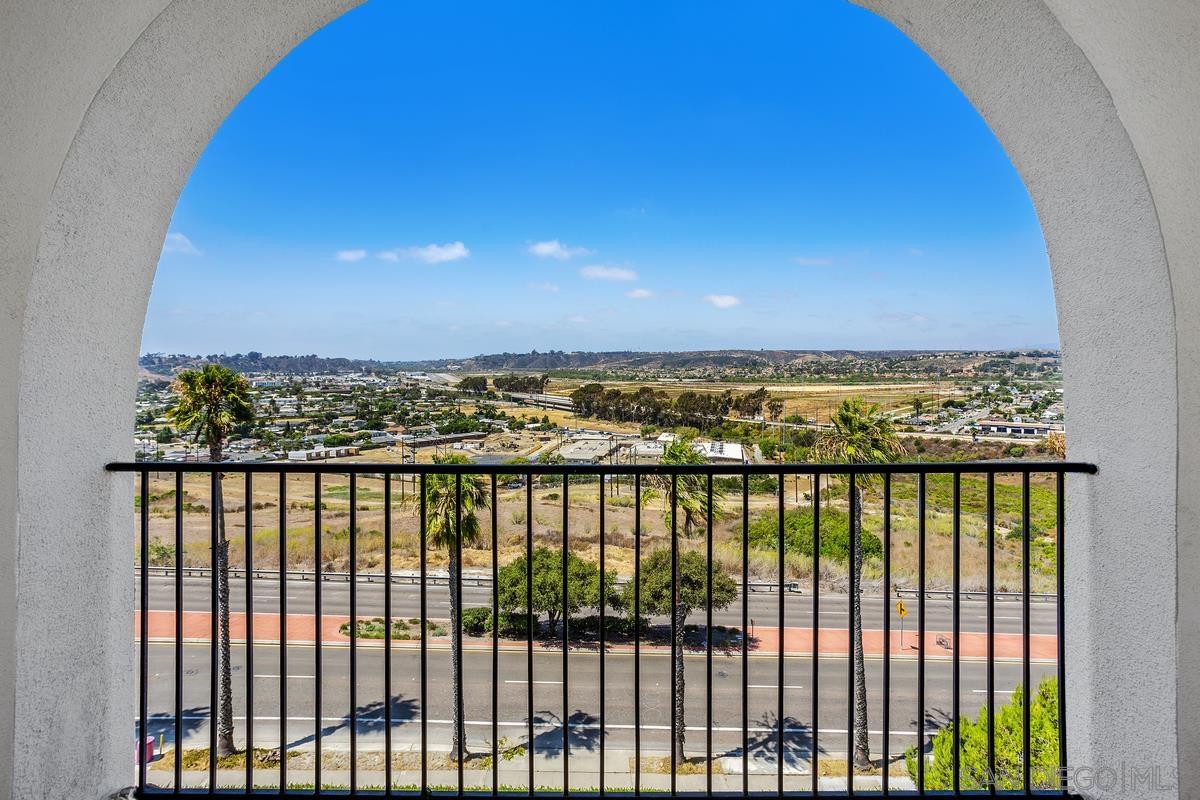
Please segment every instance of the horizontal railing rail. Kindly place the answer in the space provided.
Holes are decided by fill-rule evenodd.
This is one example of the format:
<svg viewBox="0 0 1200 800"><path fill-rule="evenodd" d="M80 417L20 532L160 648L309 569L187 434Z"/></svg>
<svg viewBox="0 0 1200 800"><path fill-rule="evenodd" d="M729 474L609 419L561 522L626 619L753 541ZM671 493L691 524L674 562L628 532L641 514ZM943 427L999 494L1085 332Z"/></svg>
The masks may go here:
<svg viewBox="0 0 1200 800"><path fill-rule="evenodd" d="M846 475L925 474L1074 473L1095 474L1097 466L1086 462L1013 461L991 461L854 463L827 463L815 462L683 465L645 464L497 464L345 462L171 462L138 461L110 462L105 469L112 472L209 473L257 473L391 475L472 474L525 476L600 475L712 475L717 476L766 475L839 476Z"/></svg>
<svg viewBox="0 0 1200 800"><path fill-rule="evenodd" d="M1063 548L1067 475L1095 473L1095 466L1078 462L992 461L955 463L638 465L119 462L108 470L136 474L138 671L136 785L138 796L533 796L666 794L670 796L1039 796L1067 794ZM490 588L490 607L463 609L462 587ZM321 590L331 580L348 584L349 591ZM867 580L890 591L866 595ZM290 596L294 580L313 584Z"/></svg>

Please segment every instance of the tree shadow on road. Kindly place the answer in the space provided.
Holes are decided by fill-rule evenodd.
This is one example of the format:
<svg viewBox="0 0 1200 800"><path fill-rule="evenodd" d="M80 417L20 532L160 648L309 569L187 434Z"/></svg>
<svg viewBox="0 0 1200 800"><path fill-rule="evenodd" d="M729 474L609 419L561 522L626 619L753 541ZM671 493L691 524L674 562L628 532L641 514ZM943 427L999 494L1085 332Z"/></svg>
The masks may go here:
<svg viewBox="0 0 1200 800"><path fill-rule="evenodd" d="M752 766L750 770L765 772L778 767L780 752L780 728L777 715L768 711L757 720L750 723L752 727L770 729L754 733L749 739L745 751L751 764L759 765L757 770ZM800 771L807 769L812 756L812 743L811 730L794 717L788 715L783 721L782 755L785 769ZM744 748L738 747L726 751L722 756L742 758Z"/></svg>
<svg viewBox="0 0 1200 800"><path fill-rule="evenodd" d="M598 717L576 709L570 716L567 723L568 745L572 750L581 749L591 752L598 747L601 737L601 732L598 725ZM533 751L552 759L561 756L563 748L563 735L561 717L553 712L541 711L534 716L534 726L553 726L549 729L536 734L533 739Z"/></svg>
<svg viewBox="0 0 1200 800"><path fill-rule="evenodd" d="M156 742L162 737L163 749L175 746L175 718L173 712L161 712L147 716L146 735L153 736ZM209 718L209 707L205 705L182 709L180 724L180 733L183 740L207 723ZM137 724L135 728L141 725Z"/></svg>
<svg viewBox="0 0 1200 800"><path fill-rule="evenodd" d="M388 724L385 702L382 699L357 706L354 721L349 713L335 723L323 727L318 731L289 743L285 748L289 749L312 742L319 736L323 738L344 729L348 730L353 722L358 733L369 733L384 731ZM419 712L419 703L414 699L397 696L391 697L391 721L393 725L406 723L415 719Z"/></svg>

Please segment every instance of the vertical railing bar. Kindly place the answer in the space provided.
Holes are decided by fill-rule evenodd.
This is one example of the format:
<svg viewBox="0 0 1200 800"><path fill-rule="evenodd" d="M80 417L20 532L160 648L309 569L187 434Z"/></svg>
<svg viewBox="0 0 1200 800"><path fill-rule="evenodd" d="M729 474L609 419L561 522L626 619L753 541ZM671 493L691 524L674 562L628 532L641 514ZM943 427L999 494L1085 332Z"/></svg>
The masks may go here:
<svg viewBox="0 0 1200 800"><path fill-rule="evenodd" d="M889 768L890 764L890 669L891 649L890 644L891 622L890 594L892 585L891 578L891 474L886 472L883 476L883 650L882 677L882 759L881 790L886 797L890 794Z"/></svg>
<svg viewBox="0 0 1200 800"><path fill-rule="evenodd" d="M784 473L780 472L778 476L777 498L778 570L777 580L778 586L778 601L777 616L778 638L777 669L777 721L778 725L776 779L778 793L782 795L784 790L784 763L786 758L785 737L784 695L785 675L785 640L786 636L785 619L785 557L784 516L785 512Z"/></svg>
<svg viewBox="0 0 1200 800"><path fill-rule="evenodd" d="M1022 474L1022 648L1023 703L1022 708L1023 734L1022 751L1023 787L1026 792L1032 792L1031 777L1031 751L1030 706L1031 693L1030 644L1030 551L1030 474L1025 470Z"/></svg>
<svg viewBox="0 0 1200 800"><path fill-rule="evenodd" d="M564 793L570 793L569 764L570 753L569 730L569 604L568 600L569 584L568 578L569 568L568 558L569 554L569 476L565 471L563 475L562 506L562 597L563 601L562 618L562 670L563 778Z"/></svg>
<svg viewBox="0 0 1200 800"><path fill-rule="evenodd" d="M847 758L846 763L847 797L854 797L855 713L855 686L856 658L854 636L856 607L860 600L858 592L857 572L855 568L858 556L858 538L861 534L857 527L858 516L855 512L857 500L857 475L851 472L847 477L848 482L847 491L849 515L848 604L848 630L850 634L848 638L847 705Z"/></svg>
<svg viewBox="0 0 1200 800"><path fill-rule="evenodd" d="M680 601L678 582L678 544L677 527L678 506L677 502L678 484L678 476L672 473L670 482L671 516L670 536L672 609L671 618L671 641L670 714L671 718L670 729L671 733L670 750L670 792L672 796L677 795L677 777L676 744L679 734L679 722L676 717L677 677L676 661L679 657L677 637L679 635L676 610Z"/></svg>
<svg viewBox="0 0 1200 800"><path fill-rule="evenodd" d="M810 772L811 792L815 797L819 792L819 746L818 742L819 694L819 663L820 647L819 634L821 573L820 566L820 474L814 472L811 483L811 496L813 519L812 622L812 673L810 738L811 744L811 768Z"/></svg>
<svg viewBox="0 0 1200 800"><path fill-rule="evenodd" d="M952 599L952 709L951 713L953 726L952 741L952 787L955 794L961 792L961 763L960 750L961 744L960 721L960 600L961 553L960 544L961 522L960 504L961 500L961 474L957 471L953 473L952 496Z"/></svg>
<svg viewBox="0 0 1200 800"><path fill-rule="evenodd" d="M918 520L918 630L917 699L918 713L917 782L916 789L920 793L925 791L925 622L926 565L926 473L918 472L917 479Z"/></svg>
<svg viewBox="0 0 1200 800"><path fill-rule="evenodd" d="M174 779L173 784L176 791L180 790L182 778L182 735L183 681L183 615L184 611L183 568L184 553L183 540L183 472L175 472L175 481L175 605L174 702ZM250 727L253 714L247 713L247 749L250 750ZM249 517L252 503L246 502L247 531L252 530ZM251 637L247 635L247 655L249 659ZM248 693L248 708L253 709L251 697ZM248 776L247 788L253 788ZM248 545L246 549L248 559L251 549ZM247 582L251 578L247 569ZM250 611L248 606L247 615L248 623ZM249 485L249 473L247 473L247 485ZM248 689L250 671L248 666Z"/></svg>
<svg viewBox="0 0 1200 800"><path fill-rule="evenodd" d="M742 588L741 664L742 748L742 791L744 795L749 794L749 699L748 695L749 679L748 672L749 626L749 566L748 543L749 512L748 508L749 496L749 472L742 472Z"/></svg>
<svg viewBox="0 0 1200 800"><path fill-rule="evenodd" d="M391 473L384 473L384 576L385 582L384 595L384 677L385 757L385 794L390 795L392 791L393 779L392 750L392 594L392 504Z"/></svg>
<svg viewBox="0 0 1200 800"><path fill-rule="evenodd" d="M316 472L314 476L314 552L315 572L314 593L315 639L314 662L314 768L314 793L320 796L323 792L322 767L323 754L322 729L323 687L322 668L323 664L322 607L323 582L322 549L323 528L322 509L322 473Z"/></svg>
<svg viewBox="0 0 1200 800"><path fill-rule="evenodd" d="M499 779L499 755L498 710L499 652L498 557L498 538L497 475L493 472L490 483L490 504L492 551L491 555L492 585L492 674L491 678L492 698L491 718L492 744L492 773L493 791L498 792L500 788Z"/></svg>
<svg viewBox="0 0 1200 800"><path fill-rule="evenodd" d="M641 543L641 472L636 472L634 486L635 493L634 512L635 555L634 564L634 680L633 700L634 706L634 740L635 744L634 783L635 795L641 795L641 682L640 677L641 657L641 604L640 581Z"/></svg>
<svg viewBox="0 0 1200 800"><path fill-rule="evenodd" d="M245 532L244 536L246 565L246 624L245 647L246 677L246 751L251 757L246 758L246 785L248 793L254 789L253 739L254 703L254 674L253 657L254 653L253 566L253 473L247 472L245 476ZM177 759L176 768L181 767Z"/></svg>
<svg viewBox="0 0 1200 800"><path fill-rule="evenodd" d="M216 505L220 476L215 470L210 473L210 542L211 546L210 629L210 705L209 714L210 736L209 767L209 793L215 793L217 784L218 676L220 666L218 648L218 624L219 610L218 603L219 545L218 538L219 514Z"/></svg>
<svg viewBox="0 0 1200 800"><path fill-rule="evenodd" d="M280 763L280 792L287 791L287 724L288 714L287 691L288 676L287 639L287 523L286 472L279 471L279 582L278 586L279 600L280 637L279 645L280 681L279 747Z"/></svg>
<svg viewBox="0 0 1200 800"><path fill-rule="evenodd" d="M995 473L988 473L986 482L987 613L987 652L986 663L988 730L987 747L988 793L994 797L996 791L995 738L995 660L994 655L995 629Z"/></svg>
<svg viewBox="0 0 1200 800"><path fill-rule="evenodd" d="M534 661L533 646L535 619L533 608L533 595L532 591L534 550L533 545L533 525L532 496L533 474L528 472L526 483L526 571L525 581L526 591L527 664L528 740L528 792L530 797L534 796L536 787L535 780L535 753L536 749L534 703Z"/></svg>
<svg viewBox="0 0 1200 800"><path fill-rule="evenodd" d="M349 607L349 698L350 788L351 795L358 789L357 763L357 724L358 720L357 675L357 545L357 474L352 472L349 476Z"/></svg>
<svg viewBox="0 0 1200 800"><path fill-rule="evenodd" d="M713 793L713 774L712 769L713 749L712 745L713 713L713 677L712 652L713 604L712 600L713 584L713 475L708 473L706 483L706 598L706 752L706 793L710 798Z"/></svg>
<svg viewBox="0 0 1200 800"><path fill-rule="evenodd" d="M599 601L599 658L598 717L599 739L599 793L601 797L606 796L606 739L605 718L606 694L605 688L606 644L606 612L608 589L606 578L606 535L605 502L606 476L601 474L599 480L599 582L600 586Z"/></svg>
<svg viewBox="0 0 1200 800"><path fill-rule="evenodd" d="M140 474L140 569L139 662L139 715L138 768L138 787L140 792L146 789L147 765L145 742L148 729L148 689L149 667L148 642L149 628L148 624L149 608L148 594L149 590L149 485L149 471L143 470ZM177 746L175 755L177 763L181 756Z"/></svg>
<svg viewBox="0 0 1200 800"><path fill-rule="evenodd" d="M453 591L457 600L455 617L451 620L452 628L451 634L454 638L459 656L454 666L454 684L456 691L454 702L454 718L458 735L456 746L457 764L457 795L461 798L464 792L464 755L466 739L462 676L462 616L461 612L462 584L461 576L462 568L463 509L462 478L461 473L455 473L455 511L454 552L455 563Z"/></svg>
<svg viewBox="0 0 1200 800"><path fill-rule="evenodd" d="M419 526L420 620L421 629L420 646L420 670L421 702L422 706L420 722L421 754L420 782L419 791L423 794L428 793L428 717L429 709L428 684L428 662L427 575L428 562L427 555L427 497L426 474L421 472L418 477L419 501Z"/></svg>
<svg viewBox="0 0 1200 800"><path fill-rule="evenodd" d="M1056 473L1056 534L1057 646L1058 707L1059 787L1064 796L1068 793L1067 770L1066 728L1065 609L1065 574L1064 570L1065 536L1065 484L1064 473L1060 468Z"/></svg>

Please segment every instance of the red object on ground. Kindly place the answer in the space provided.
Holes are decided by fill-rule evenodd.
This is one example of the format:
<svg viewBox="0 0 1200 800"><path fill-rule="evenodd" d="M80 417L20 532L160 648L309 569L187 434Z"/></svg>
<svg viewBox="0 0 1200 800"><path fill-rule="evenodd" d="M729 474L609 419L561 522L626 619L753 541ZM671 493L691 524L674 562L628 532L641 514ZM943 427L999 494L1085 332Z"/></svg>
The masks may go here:
<svg viewBox="0 0 1200 800"><path fill-rule="evenodd" d="M137 747L135 751L135 763L140 764L144 762L148 763L154 760L155 756L155 738L151 735L147 735Z"/></svg>

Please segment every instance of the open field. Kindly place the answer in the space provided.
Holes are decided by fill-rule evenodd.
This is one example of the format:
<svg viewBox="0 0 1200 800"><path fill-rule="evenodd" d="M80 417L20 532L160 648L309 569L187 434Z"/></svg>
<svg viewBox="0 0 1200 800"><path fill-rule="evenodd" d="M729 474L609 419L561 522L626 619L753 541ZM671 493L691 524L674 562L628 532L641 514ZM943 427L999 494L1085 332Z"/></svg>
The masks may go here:
<svg viewBox="0 0 1200 800"><path fill-rule="evenodd" d="M784 401L784 416L796 414L822 422L828 421L832 412L843 400L853 397L861 397L867 403L877 403L887 410L910 407L913 397L920 396L932 405L939 397L943 400L959 395L962 391L953 385L927 382L842 384L838 383L802 383L780 384L673 381L605 381L605 387L630 393L646 385L674 397L686 391L713 393L732 391L736 394L753 392L765 385L770 395ZM567 396L588 381L568 379L556 379L550 383L547 393Z"/></svg>
<svg viewBox="0 0 1200 800"><path fill-rule="evenodd" d="M270 569L278 564L281 517L278 476L255 475L252 496L246 497L244 476L230 475L222 482L232 563L246 562L246 501L251 503L253 564ZM951 477L930 475L927 482L926 545L928 588L951 585L952 524ZM915 479L899 475L893 480L892 549L893 585L915 588L919 551ZM315 568L315 475L293 475L286 477L285 504L288 568ZM1020 485L1016 476L997 476L996 571L999 591L1020 589ZM963 589L984 589L986 578L984 478L962 478L961 529L961 577ZM343 572L349 565L350 510L348 478L328 474L322 478L321 544L323 568ZM1055 500L1053 478L1036 476L1030 488L1033 591L1051 591L1054 579ZM622 575L632 574L634 551L634 503L631 483L607 488L604 531L607 565ZM358 567L364 571L383 569L384 480L362 477L357 482ZM184 563L208 565L212 524L209 476L191 473L184 478ZM569 543L572 551L589 560L598 561L600 484L594 481L569 485ZM393 567L398 570L417 569L419 562L419 526L414 505L415 483L395 478L392 484ZM153 563L174 563L174 477L164 473L151 475L149 523ZM527 525L525 489L507 489L501 479L497 490L496 536L502 565L525 551ZM533 488L532 526L535 545L561 546L563 510L561 481L548 479ZM720 504L721 514L714 524L715 558L731 571L741 572L741 490L735 485ZM647 502L642 513L642 556L669 543L662 497ZM491 513L481 513L483 541L463 548L465 569L491 568ZM772 547L749 550L752 575L763 580L777 577L777 551ZM811 507L809 479L787 477L783 491L786 509ZM881 535L884 523L879 487L865 493L864 532ZM775 526L776 493L751 493L749 503L750 520L765 515L767 524ZM812 580L812 558L790 551L785 557L786 576L804 581ZM822 583L843 589L846 583L845 565L822 558ZM845 487L837 480L823 494L823 508L846 512ZM867 588L880 588L882 565L880 559L868 559L865 570ZM702 526L689 538L681 537L682 548L704 548ZM445 568L446 554L432 549L428 554L430 569Z"/></svg>

